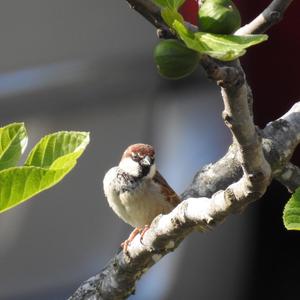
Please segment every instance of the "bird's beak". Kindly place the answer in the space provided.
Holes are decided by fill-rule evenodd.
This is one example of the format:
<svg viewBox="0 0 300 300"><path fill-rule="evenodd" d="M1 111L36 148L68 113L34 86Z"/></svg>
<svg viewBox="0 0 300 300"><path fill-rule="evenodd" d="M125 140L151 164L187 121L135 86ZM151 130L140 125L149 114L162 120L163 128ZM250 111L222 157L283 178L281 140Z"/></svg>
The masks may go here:
<svg viewBox="0 0 300 300"><path fill-rule="evenodd" d="M151 157L147 156L145 156L142 161L142 164L146 166L150 166L153 162L153 159Z"/></svg>

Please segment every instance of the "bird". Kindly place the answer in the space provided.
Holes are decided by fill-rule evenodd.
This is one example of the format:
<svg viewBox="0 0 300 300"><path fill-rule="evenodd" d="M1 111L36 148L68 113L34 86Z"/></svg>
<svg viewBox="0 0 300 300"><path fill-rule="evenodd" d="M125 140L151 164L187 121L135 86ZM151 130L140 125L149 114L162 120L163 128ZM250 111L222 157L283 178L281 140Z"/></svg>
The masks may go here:
<svg viewBox="0 0 300 300"><path fill-rule="evenodd" d="M109 205L116 214L125 222L135 228L128 237L121 245L125 253L131 241L140 233L142 239L154 218L160 214L166 214L172 211L181 201L179 197L176 193L169 185L156 168L155 161L155 151L152 145L137 143L127 147L122 156L118 166L113 167L106 172L103 181L103 189Z"/></svg>

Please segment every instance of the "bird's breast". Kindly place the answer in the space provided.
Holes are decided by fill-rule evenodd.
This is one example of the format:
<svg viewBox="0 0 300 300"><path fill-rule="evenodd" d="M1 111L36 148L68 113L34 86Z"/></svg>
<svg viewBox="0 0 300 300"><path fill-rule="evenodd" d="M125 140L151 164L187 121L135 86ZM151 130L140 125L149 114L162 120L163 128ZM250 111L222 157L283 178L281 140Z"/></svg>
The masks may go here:
<svg viewBox="0 0 300 300"><path fill-rule="evenodd" d="M127 223L134 227L142 227L150 224L157 215L167 213L171 211L173 207L165 198L162 193L161 195L160 186L151 180L147 179L135 180L131 178L125 178L123 174L116 174L115 180L113 180L108 183L104 184L105 193L109 204L116 214Z"/></svg>
<svg viewBox="0 0 300 300"><path fill-rule="evenodd" d="M125 221L134 227L141 227L146 225L150 225L152 221L157 215L167 213L172 210L172 206L167 202L162 194L158 185L154 183L150 180L146 180L138 186L133 190L127 191L120 193L119 200L120 198L120 203L124 210L124 221Z"/></svg>

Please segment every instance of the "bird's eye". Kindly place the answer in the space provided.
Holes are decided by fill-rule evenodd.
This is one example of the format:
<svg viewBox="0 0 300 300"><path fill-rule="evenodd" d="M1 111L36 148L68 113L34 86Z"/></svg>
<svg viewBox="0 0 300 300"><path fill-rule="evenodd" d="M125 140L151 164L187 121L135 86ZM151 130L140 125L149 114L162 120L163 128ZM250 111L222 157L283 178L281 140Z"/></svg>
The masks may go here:
<svg viewBox="0 0 300 300"><path fill-rule="evenodd" d="M138 158L139 157L137 153L132 153L132 157L134 160Z"/></svg>

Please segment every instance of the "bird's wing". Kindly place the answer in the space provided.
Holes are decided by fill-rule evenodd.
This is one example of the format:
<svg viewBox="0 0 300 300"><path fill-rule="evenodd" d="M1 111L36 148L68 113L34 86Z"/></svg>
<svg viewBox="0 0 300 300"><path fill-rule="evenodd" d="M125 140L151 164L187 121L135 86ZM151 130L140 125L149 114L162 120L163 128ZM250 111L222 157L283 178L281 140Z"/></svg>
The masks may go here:
<svg viewBox="0 0 300 300"><path fill-rule="evenodd" d="M155 182L159 184L162 188L162 192L166 197L167 201L169 201L175 208L181 201L179 197L176 193L169 185L167 182L157 170L156 173L153 179L154 181Z"/></svg>

